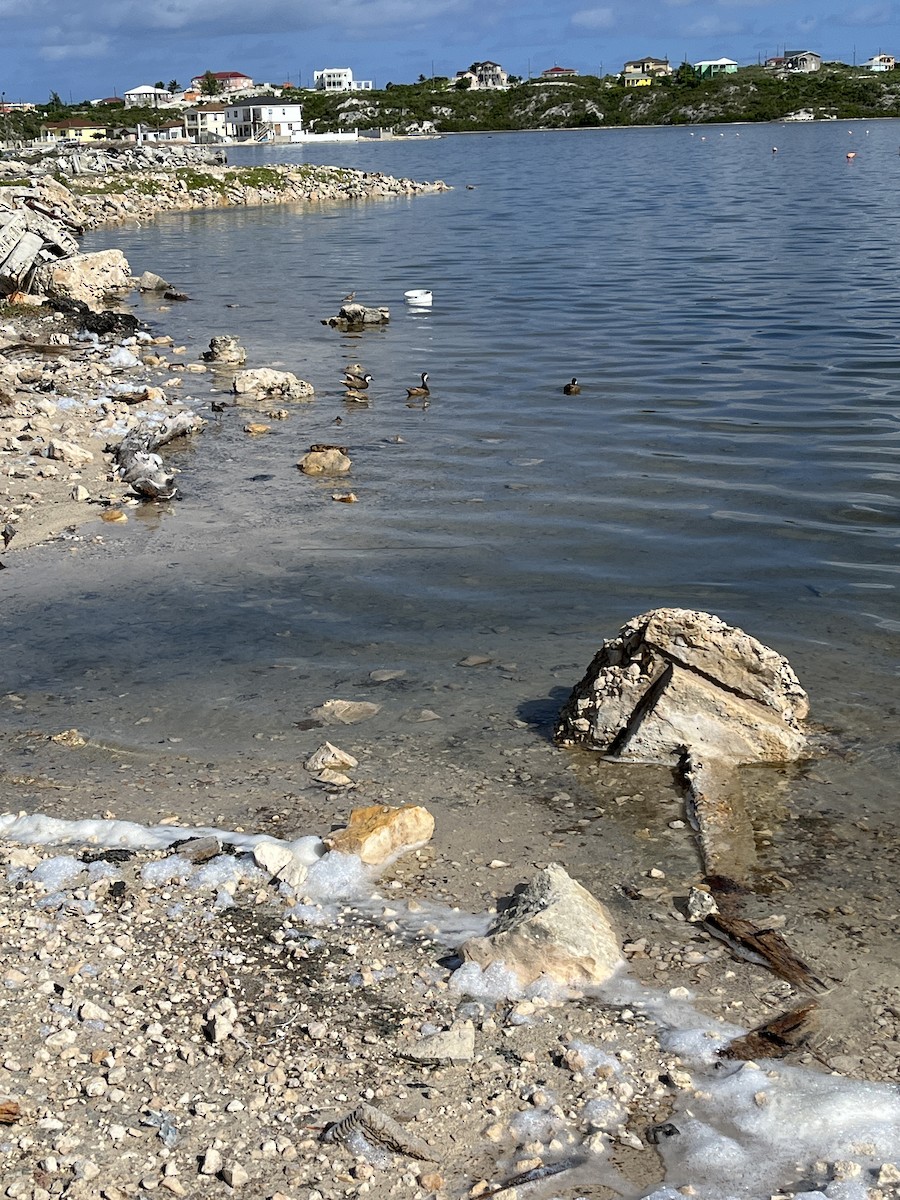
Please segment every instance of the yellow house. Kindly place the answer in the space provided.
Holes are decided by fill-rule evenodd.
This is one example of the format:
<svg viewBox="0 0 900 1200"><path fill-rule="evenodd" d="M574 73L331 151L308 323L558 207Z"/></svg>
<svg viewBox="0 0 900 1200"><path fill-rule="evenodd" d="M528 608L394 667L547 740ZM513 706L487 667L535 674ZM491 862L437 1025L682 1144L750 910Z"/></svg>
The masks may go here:
<svg viewBox="0 0 900 1200"><path fill-rule="evenodd" d="M654 78L648 75L624 73L622 77L623 81L625 87L635 87L650 86Z"/></svg>
<svg viewBox="0 0 900 1200"><path fill-rule="evenodd" d="M621 77L625 87L650 86L654 79L673 75L673 71L667 59L660 59L650 56L637 60L632 60L625 63Z"/></svg>
<svg viewBox="0 0 900 1200"><path fill-rule="evenodd" d="M106 140L113 136L113 128L107 124L84 118L73 117L55 121L46 121L41 124L41 140L45 142L74 141L88 143L99 140Z"/></svg>

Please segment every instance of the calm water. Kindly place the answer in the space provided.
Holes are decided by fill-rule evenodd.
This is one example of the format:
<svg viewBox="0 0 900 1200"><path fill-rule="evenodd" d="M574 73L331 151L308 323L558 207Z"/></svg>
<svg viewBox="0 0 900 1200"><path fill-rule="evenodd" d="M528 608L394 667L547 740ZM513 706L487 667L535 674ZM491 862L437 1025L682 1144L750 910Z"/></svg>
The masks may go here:
<svg viewBox="0 0 900 1200"><path fill-rule="evenodd" d="M900 443L900 123L870 123L470 136L420 142L232 152L232 161L304 159L449 182L455 190L437 196L303 212L283 208L166 216L151 226L94 233L87 248L121 245L135 270L157 270L195 299L162 315L136 301L144 317L198 354L215 332L239 334L253 365L282 365L314 383L318 398L258 441L240 432L246 416L230 411L179 457L183 500L169 514L103 530L108 548L44 549L3 574L7 680L17 691L66 695L69 725L141 746L177 732L191 754L253 747L254 730L286 730L329 695L384 700L383 728L421 706L440 710L445 722L420 725L424 747L479 726L483 714L550 713L605 638L630 616L660 604L710 609L787 654L812 695L814 716L860 748L857 781L867 800L888 812L895 803ZM302 478L293 464L318 439L350 446L356 506L331 503L332 486ZM350 338L320 324L350 289L394 314L386 329ZM369 409L344 405L339 369L358 358L375 377ZM378 667L407 670L405 690L375 693L365 676ZM427 412L407 409L405 390L429 371L433 399ZM432 310L410 313L401 297L412 286L434 290ZM507 669L456 670L456 660L482 652ZM581 395L564 397L561 386L577 375ZM185 377L202 405L207 384Z"/></svg>

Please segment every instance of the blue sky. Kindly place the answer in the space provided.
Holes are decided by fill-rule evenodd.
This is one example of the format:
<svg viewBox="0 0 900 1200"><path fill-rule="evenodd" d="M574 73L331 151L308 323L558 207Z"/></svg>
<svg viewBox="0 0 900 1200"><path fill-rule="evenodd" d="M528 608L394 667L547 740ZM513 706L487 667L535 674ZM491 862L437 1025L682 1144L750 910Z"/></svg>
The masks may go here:
<svg viewBox="0 0 900 1200"><path fill-rule="evenodd" d="M350 66L358 79L373 79L376 85L415 80L419 74L452 74L477 60L493 59L513 74L528 75L558 63L588 73L619 71L625 59L651 55L678 61L727 56L745 64L788 48L816 50L826 58L860 63L881 50L900 56L900 0L598 0L346 0L0 0L0 91L9 99L44 101L54 89L67 101L111 95L157 79L186 81L205 70L240 70L258 80L311 84L313 69Z"/></svg>

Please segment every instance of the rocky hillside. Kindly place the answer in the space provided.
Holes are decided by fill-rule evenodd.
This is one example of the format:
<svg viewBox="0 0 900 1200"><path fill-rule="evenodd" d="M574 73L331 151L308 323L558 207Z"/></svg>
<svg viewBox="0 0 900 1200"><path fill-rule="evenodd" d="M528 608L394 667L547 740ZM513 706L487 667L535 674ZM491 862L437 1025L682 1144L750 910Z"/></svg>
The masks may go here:
<svg viewBox="0 0 900 1200"><path fill-rule="evenodd" d="M612 77L579 76L565 81L529 80L502 92L458 90L440 78L407 85L391 85L379 91L328 96L300 92L308 128L318 132L352 128L392 128L399 133L540 129L572 127L678 124L778 120L797 115L845 119L900 115L900 71L876 75L834 64L815 74L779 78L758 67L743 68L734 75L707 81L697 80L689 68L682 68L671 78L648 87L625 89Z"/></svg>

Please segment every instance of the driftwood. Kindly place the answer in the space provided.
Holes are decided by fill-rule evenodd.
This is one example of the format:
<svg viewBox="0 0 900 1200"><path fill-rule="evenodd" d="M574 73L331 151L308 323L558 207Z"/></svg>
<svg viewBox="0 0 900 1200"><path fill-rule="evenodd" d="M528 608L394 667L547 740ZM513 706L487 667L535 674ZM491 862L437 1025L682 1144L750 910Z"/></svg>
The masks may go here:
<svg viewBox="0 0 900 1200"><path fill-rule="evenodd" d="M197 432L204 426L205 422L190 410L185 410L168 418L159 425L142 424L127 434L115 451L115 457L121 478L138 494L148 499L171 499L177 492L174 482L176 472L165 469L162 459L155 451L173 440Z"/></svg>
<svg viewBox="0 0 900 1200"><path fill-rule="evenodd" d="M762 1058L783 1057L793 1050L803 1047L809 1040L813 1033L818 1004L816 1000L810 1000L755 1028L748 1034L733 1040L718 1052L720 1057L747 1061Z"/></svg>
<svg viewBox="0 0 900 1200"><path fill-rule="evenodd" d="M4 1100L0 1102L0 1124L6 1125L14 1123L20 1119L21 1113L19 1104L15 1101L9 1100Z"/></svg>
<svg viewBox="0 0 900 1200"><path fill-rule="evenodd" d="M725 943L736 957L768 967L772 972L795 986L811 992L826 992L830 985L817 977L812 970L790 947L785 939L775 930L762 928L732 912L718 910L707 915L701 924L709 933Z"/></svg>

